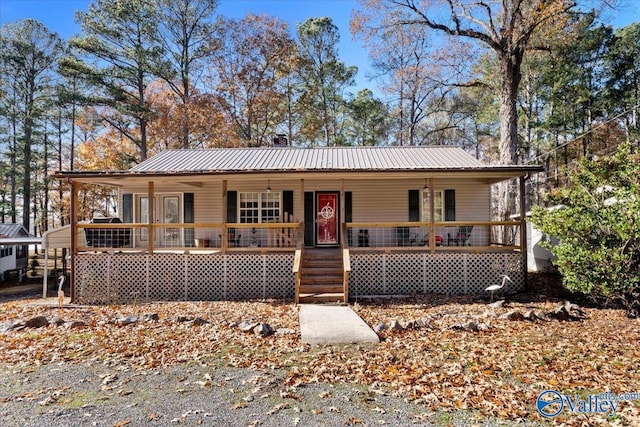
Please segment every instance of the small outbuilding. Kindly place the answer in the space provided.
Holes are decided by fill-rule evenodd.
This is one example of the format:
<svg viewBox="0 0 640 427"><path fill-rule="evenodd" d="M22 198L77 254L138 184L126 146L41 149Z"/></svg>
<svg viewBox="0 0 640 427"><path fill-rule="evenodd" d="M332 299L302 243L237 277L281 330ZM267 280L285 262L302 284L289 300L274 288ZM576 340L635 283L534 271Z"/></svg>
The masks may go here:
<svg viewBox="0 0 640 427"><path fill-rule="evenodd" d="M22 281L22 275L25 274L28 267L28 245L31 237L26 229L21 224L5 223L0 225L0 277L4 280L8 280L12 274L17 276L18 281Z"/></svg>

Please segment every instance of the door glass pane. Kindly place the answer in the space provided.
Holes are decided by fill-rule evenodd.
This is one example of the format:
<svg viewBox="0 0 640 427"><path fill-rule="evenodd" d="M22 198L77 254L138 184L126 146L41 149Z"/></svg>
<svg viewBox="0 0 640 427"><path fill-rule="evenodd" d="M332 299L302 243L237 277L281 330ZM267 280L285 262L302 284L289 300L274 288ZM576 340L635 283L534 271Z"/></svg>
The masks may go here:
<svg viewBox="0 0 640 427"><path fill-rule="evenodd" d="M261 223L267 223L278 222L280 219L280 192L271 192L269 193L262 193L262 206Z"/></svg>
<svg viewBox="0 0 640 427"><path fill-rule="evenodd" d="M443 210L443 205L442 201L443 201L442 191L435 191L434 199L434 215L435 217L433 221L438 222L442 221L443 215L442 216Z"/></svg>
<svg viewBox="0 0 640 427"><path fill-rule="evenodd" d="M317 209L316 216L317 229L316 230L316 241L318 245L332 245L338 243L338 215L337 194L333 193L316 193L317 197L316 202Z"/></svg>
<svg viewBox="0 0 640 427"><path fill-rule="evenodd" d="M441 222L443 217L443 194L441 190L435 190L434 193L434 222ZM429 192L430 190L426 189L423 192L422 217L423 222L429 222L430 220Z"/></svg>
<svg viewBox="0 0 640 427"><path fill-rule="evenodd" d="M258 207L259 201L259 193L251 192L246 193L240 193L239 203L240 223L259 223L259 211Z"/></svg>
<svg viewBox="0 0 640 427"><path fill-rule="evenodd" d="M139 223L149 223L149 201L148 197L140 197L139 202L140 206L139 213ZM139 241L148 241L148 230L145 228L139 228Z"/></svg>
<svg viewBox="0 0 640 427"><path fill-rule="evenodd" d="M180 222L179 207L179 200L178 196L165 196L163 199L163 223L168 224L176 224ZM164 228L164 236L165 244L175 244L179 243L179 228Z"/></svg>

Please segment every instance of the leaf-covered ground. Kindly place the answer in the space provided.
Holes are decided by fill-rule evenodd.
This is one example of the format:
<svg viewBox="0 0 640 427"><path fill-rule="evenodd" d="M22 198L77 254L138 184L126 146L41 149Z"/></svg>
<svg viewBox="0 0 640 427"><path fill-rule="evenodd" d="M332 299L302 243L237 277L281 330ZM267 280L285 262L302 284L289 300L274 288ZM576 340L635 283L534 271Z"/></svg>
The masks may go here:
<svg viewBox="0 0 640 427"><path fill-rule="evenodd" d="M421 405L426 413L465 411L478 419L502 419L507 425L518 421L545 422L535 409L537 394L548 389L583 397L604 392L640 392L640 321L627 319L623 310L583 308L587 318L582 321L507 320L499 317L511 311L543 313L558 307L558 301L541 298L509 302L505 307L491 308L486 301L464 297L450 298L432 296L392 301L358 302L353 307L370 326L398 321L400 325L414 327L380 331L381 344L373 346L337 346L309 347L300 341L297 308L289 302L186 302L66 308L60 309L30 304L36 301L15 301L0 304L3 321L11 322L43 315L51 323L47 326L0 332L0 364L17 369L60 362L81 363L90 360L109 366L126 366L133 370L150 370L197 362L223 366L284 371L283 384L293 388L310 383L350 384L393 395ZM601 415L578 415L565 411L551 422L566 425L640 425L640 401L622 402L613 420ZM266 322L280 332L266 337L243 331L239 324L243 322ZM471 321L482 325L484 330L468 332L453 327Z"/></svg>

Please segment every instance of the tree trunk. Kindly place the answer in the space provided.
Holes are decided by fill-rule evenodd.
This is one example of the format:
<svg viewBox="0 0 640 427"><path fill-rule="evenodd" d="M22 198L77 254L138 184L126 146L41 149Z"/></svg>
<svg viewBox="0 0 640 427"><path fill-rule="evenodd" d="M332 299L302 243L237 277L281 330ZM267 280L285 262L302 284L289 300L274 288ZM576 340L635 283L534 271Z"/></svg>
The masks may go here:
<svg viewBox="0 0 640 427"><path fill-rule="evenodd" d="M182 148L187 149L189 148L189 115L188 104L185 99L183 103L182 120Z"/></svg>
<svg viewBox="0 0 640 427"><path fill-rule="evenodd" d="M75 146L75 131L76 109L76 103L75 98L72 102L71 111L71 132L70 149L69 170L74 171ZM60 168L59 170L62 170L62 144L60 141L60 160L59 164ZM77 79L74 75L73 80L73 90L75 94L77 87Z"/></svg>
<svg viewBox="0 0 640 427"><path fill-rule="evenodd" d="M12 131L10 157L10 198L11 220L12 224L17 222L17 211L16 207L17 203L17 188L16 175L18 142L17 131L17 123L18 119L17 110L18 102L16 94L17 94L17 87L15 81L12 88L13 100L13 105L11 111L11 125Z"/></svg>
<svg viewBox="0 0 640 427"><path fill-rule="evenodd" d="M48 135L47 126L45 125L44 143L43 176L44 185L43 194L43 205L41 209L42 212L41 217L40 225L41 235L48 230L48 223L49 199L49 187L50 183L48 166L49 164L49 150Z"/></svg>
<svg viewBox="0 0 640 427"><path fill-rule="evenodd" d="M17 124L16 126L17 119L15 115L13 115L12 120L12 134L10 156L10 202L11 222L16 224L17 217L16 219L17 189L16 175L17 157Z"/></svg>
<svg viewBox="0 0 640 427"><path fill-rule="evenodd" d="M322 89L322 100L323 118L324 132L325 142L325 146L329 147L331 145L330 130L330 123L328 103L327 98L324 87Z"/></svg>
<svg viewBox="0 0 640 427"><path fill-rule="evenodd" d="M145 161L147 158L148 153L147 152L147 142L146 127L147 123L145 119L141 119L139 120L140 130L140 144L139 149L141 161Z"/></svg>
<svg viewBox="0 0 640 427"><path fill-rule="evenodd" d="M500 163L504 165L518 165L518 151L519 146L518 133L517 108L516 103L521 74L522 53L516 49L509 49L513 51L510 55L505 52L501 55L500 70L502 82L500 94L500 142L499 147ZM498 194L498 215L500 220L508 220L512 214L516 212L518 189L517 180L510 180L500 184ZM503 243L510 244L511 237L505 227L503 238Z"/></svg>
<svg viewBox="0 0 640 427"><path fill-rule="evenodd" d="M31 186L31 162L32 152L31 148L34 123L33 120L33 106L34 100L35 82L31 82L29 93L25 94L26 98L24 128L24 133L23 160L24 164L23 181L23 195L22 218L22 225L30 232L30 222Z"/></svg>
<svg viewBox="0 0 640 427"><path fill-rule="evenodd" d="M501 71L502 85L500 95L500 143L499 147L500 157L500 163L504 165L514 165L518 164L518 149L519 145L518 136L517 108L516 103L519 83L521 77L520 68L522 60L522 54L516 53L511 55L503 55L501 62Z"/></svg>
<svg viewBox="0 0 640 427"><path fill-rule="evenodd" d="M188 64L182 78L183 91L182 98L183 109L182 114L182 148L187 149L190 147L189 140L190 127L189 124L189 118L190 96L189 79L188 75L189 71Z"/></svg>

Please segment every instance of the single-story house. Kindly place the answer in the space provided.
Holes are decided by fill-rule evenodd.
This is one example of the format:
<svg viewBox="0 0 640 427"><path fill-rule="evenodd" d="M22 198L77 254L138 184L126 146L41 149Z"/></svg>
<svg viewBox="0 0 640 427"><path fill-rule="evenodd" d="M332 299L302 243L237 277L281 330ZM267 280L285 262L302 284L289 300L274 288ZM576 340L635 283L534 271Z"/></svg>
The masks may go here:
<svg viewBox="0 0 640 427"><path fill-rule="evenodd" d="M22 281L22 276L26 271L28 267L28 240L30 236L27 230L21 224L5 223L0 223L0 278L9 279L7 276L12 273L15 273L18 281Z"/></svg>
<svg viewBox="0 0 640 427"><path fill-rule="evenodd" d="M80 303L121 302L137 300L214 300L264 298L293 298L296 302L317 299L344 301L362 296L431 293L457 294L482 292L488 285L499 283L506 273L512 280L511 291L524 286L526 278L526 233L524 217L510 221L492 221L492 185L506 180L519 179L522 197L527 175L541 168L529 166L486 166L460 148L436 146L410 147L380 147L291 148L278 147L166 150L126 171L60 171L56 176L71 183L72 299ZM77 218L79 184L105 185L118 189L118 218ZM504 241L506 235L521 236L518 242Z"/></svg>

